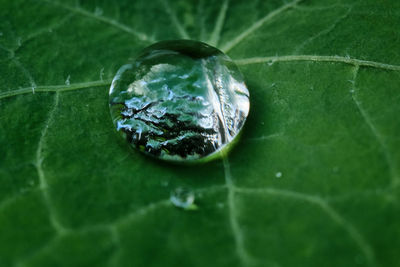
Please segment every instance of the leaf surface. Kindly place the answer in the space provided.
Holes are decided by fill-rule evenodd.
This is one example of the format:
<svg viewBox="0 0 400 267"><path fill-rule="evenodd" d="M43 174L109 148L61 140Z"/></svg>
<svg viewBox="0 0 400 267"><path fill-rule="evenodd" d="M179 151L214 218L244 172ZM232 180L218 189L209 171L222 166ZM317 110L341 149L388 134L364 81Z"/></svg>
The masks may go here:
<svg viewBox="0 0 400 267"><path fill-rule="evenodd" d="M323 1L309 0L279 1L210 0L188 1L78 1L0 0L0 266L247 266L398 266L398 252L400 248L400 208L399 204L400 164L400 125L399 120L400 102L400 4L394 0ZM240 141L226 158L198 166L178 166L152 160L130 149L113 128L108 107L108 90L112 79L119 67L133 59L141 49L154 42L167 39L192 39L207 42L221 49L236 61L244 75L251 94L251 111ZM182 211L170 204L169 195L176 187L188 187L196 193L197 211Z"/></svg>

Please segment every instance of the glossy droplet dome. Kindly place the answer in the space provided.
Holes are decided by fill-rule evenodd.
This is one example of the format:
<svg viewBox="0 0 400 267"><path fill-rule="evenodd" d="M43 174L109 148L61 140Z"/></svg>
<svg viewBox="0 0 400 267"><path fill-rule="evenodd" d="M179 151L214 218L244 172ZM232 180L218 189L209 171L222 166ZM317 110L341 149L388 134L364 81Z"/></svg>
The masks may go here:
<svg viewBox="0 0 400 267"><path fill-rule="evenodd" d="M185 40L159 42L144 49L134 62L121 67L114 78L110 90L110 105L111 115L116 128L128 142L132 146L145 153L161 159L176 161L193 161L211 158L231 143L241 130L243 126L249 111L249 93L245 85L240 71L230 58L217 49L201 42Z"/></svg>

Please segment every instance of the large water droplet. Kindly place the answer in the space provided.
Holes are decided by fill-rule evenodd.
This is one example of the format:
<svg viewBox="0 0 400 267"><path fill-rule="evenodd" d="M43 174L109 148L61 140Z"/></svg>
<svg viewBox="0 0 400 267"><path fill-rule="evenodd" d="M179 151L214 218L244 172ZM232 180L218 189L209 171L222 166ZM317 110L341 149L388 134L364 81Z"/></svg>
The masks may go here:
<svg viewBox="0 0 400 267"><path fill-rule="evenodd" d="M194 192L186 188L180 187L179 187L172 191L170 196L170 200L174 206L188 210L193 210L197 209L197 207L194 203L195 197Z"/></svg>
<svg viewBox="0 0 400 267"><path fill-rule="evenodd" d="M148 154L162 159L176 161L189 161L214 158L235 139L242 128L249 112L249 93L245 85L240 71L230 58L217 49L201 42L185 40L163 41L150 46L144 50L133 63L122 66L115 76L110 89L110 108L113 121L117 129L132 146Z"/></svg>

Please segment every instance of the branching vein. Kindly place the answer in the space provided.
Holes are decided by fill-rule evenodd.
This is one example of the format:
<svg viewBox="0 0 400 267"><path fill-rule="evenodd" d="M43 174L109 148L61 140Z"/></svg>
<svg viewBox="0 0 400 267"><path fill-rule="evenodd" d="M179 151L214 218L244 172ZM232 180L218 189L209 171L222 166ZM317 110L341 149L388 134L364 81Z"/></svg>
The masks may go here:
<svg viewBox="0 0 400 267"><path fill-rule="evenodd" d="M239 258L243 266L249 266L252 264L253 260L247 252L244 245L244 237L237 220L237 210L235 206L235 187L233 183L230 169L229 160L225 154L223 157L223 162L225 177L225 181L227 189L228 189L227 200L229 211L229 221L232 232L234 237L236 249Z"/></svg>
<svg viewBox="0 0 400 267"><path fill-rule="evenodd" d="M131 222L137 218L145 215L152 211L153 211L161 207L166 207L171 206L171 203L169 199L165 199L160 201L152 203L148 205L138 209L133 212L128 214L128 215L121 218L114 222L113 225L118 226L126 224Z"/></svg>
<svg viewBox="0 0 400 267"><path fill-rule="evenodd" d="M220 11L216 21L215 27L212 33L208 42L211 45L216 47L217 46L221 36L221 30L222 30L226 15L227 10L229 5L229 0L224 0L220 9Z"/></svg>
<svg viewBox="0 0 400 267"><path fill-rule="evenodd" d="M121 240L120 239L119 227L130 224L138 218L143 217L152 212L160 208L165 207L171 207L172 205L170 199L165 199L146 205L128 214L105 226L109 228L111 234L112 240L116 246L120 249L116 250L110 260L110 266L115 266L115 263L117 260L119 250L121 249L120 244ZM198 193L211 193L226 189L226 186L222 186L216 185L218 186L213 186L199 189L194 192Z"/></svg>
<svg viewBox="0 0 400 267"><path fill-rule="evenodd" d="M190 39L190 38L184 27L178 19L175 12L171 8L168 0L162 0L162 2L166 10L170 17L172 22L176 28L177 28L178 32L183 39Z"/></svg>
<svg viewBox="0 0 400 267"><path fill-rule="evenodd" d="M51 32L64 25L72 17L73 17L74 14L69 14L67 15L59 21L39 30L27 35L27 37L21 40L21 45L43 34ZM17 50L22 46L19 46L15 49Z"/></svg>
<svg viewBox="0 0 400 267"><path fill-rule="evenodd" d="M377 62L373 61L363 60L347 57L337 56L330 56L308 55L288 55L286 56L280 56L260 57L256 57L243 59L239 59L235 60L236 64L240 65L244 65L266 63L282 62L301 61L328 62L335 62L347 64L355 66L365 67L369 67L387 70L400 71L400 66Z"/></svg>
<svg viewBox="0 0 400 267"><path fill-rule="evenodd" d="M205 38L206 30L205 25L205 21L204 4L204 0L199 0L198 3L198 8L197 6L198 11L197 12L199 20L200 33L200 37L199 35L200 40L204 42L206 41Z"/></svg>
<svg viewBox="0 0 400 267"><path fill-rule="evenodd" d="M296 54L300 51L307 45L311 43L316 39L324 35L328 34L333 31L340 22L346 19L349 15L352 9L352 5L351 7L348 7L347 11L335 21L334 22L334 23L327 28L314 35L307 39L303 42L297 47L296 48L293 53Z"/></svg>
<svg viewBox="0 0 400 267"><path fill-rule="evenodd" d="M106 24L108 24L120 30L135 36L136 37L140 40L142 41L149 42L156 42L153 38L149 36L144 33L137 31L126 25L121 23L114 19L109 18L101 15L90 12L78 6L70 6L57 1L41 0L51 4L52 4L68 10L80 15L97 20Z"/></svg>
<svg viewBox="0 0 400 267"><path fill-rule="evenodd" d="M43 169L43 162L44 158L43 151L45 143L45 140L49 127L52 123L54 119L54 114L58 106L59 98L59 93L55 93L54 102L53 107L49 113L49 115L41 134L36 152L36 160L35 164L37 171L39 179L39 189L41 190L45 204L46 205L50 215L50 221L55 230L60 234L67 232L67 230L60 222L56 215L55 209L52 203L49 191L49 187L45 173Z"/></svg>
<svg viewBox="0 0 400 267"><path fill-rule="evenodd" d="M357 95L358 90L356 84L357 77L359 70L359 66L355 66L353 70L352 91L351 95L353 100L363 119L370 129L377 142L381 148L390 171L392 182L392 186L395 187L399 185L400 181L399 175L398 175L394 161L392 158L388 148L381 134L375 126L372 120L366 111L363 107L360 101L358 100Z"/></svg>
<svg viewBox="0 0 400 267"><path fill-rule="evenodd" d="M95 87L108 86L111 84L111 80L98 80L100 81L87 82L77 83L68 85L62 84L64 85L56 85L40 86L36 86L35 88L35 92L56 92L69 91L82 89ZM32 91L32 87L27 87L29 88L23 88L15 90L11 90L3 92L0 92L0 99L23 94L31 93Z"/></svg>
<svg viewBox="0 0 400 267"><path fill-rule="evenodd" d="M171 206L171 203L169 197L168 199L164 199L156 202L151 203L140 208L118 219L110 224L116 227L129 223L137 218L145 215L149 213L150 212L162 207L167 207ZM198 194L201 193L212 193L227 189L225 185L214 185L216 186L211 186L195 190L194 192Z"/></svg>
<svg viewBox="0 0 400 267"><path fill-rule="evenodd" d="M256 22L246 30L240 34L235 38L233 40L229 41L222 47L222 51L226 53L242 41L252 33L258 29L266 23L270 21L283 12L291 8L292 8L302 1L303 0L295 0L291 2L290 2L271 12Z"/></svg>
<svg viewBox="0 0 400 267"><path fill-rule="evenodd" d="M348 221L344 218L336 211L323 199L317 196L309 195L297 192L272 188L240 188L236 187L235 190L240 193L251 194L263 194L272 195L301 200L317 206L324 212L336 223L344 229L359 247L368 262L369 266L376 266L374 253L370 245L356 228Z"/></svg>
<svg viewBox="0 0 400 267"><path fill-rule="evenodd" d="M255 58L239 59L235 60L236 64L241 65L245 65L275 62L309 61L320 62L335 62L347 64L355 66L368 67L387 70L400 71L400 66L377 62L357 59L348 57L334 56L301 55L289 55L287 56L256 57ZM67 85L60 85L38 86L35 87L35 92L45 92L66 91L75 90L93 87L108 86L111 84L111 80L99 80L101 81L86 82ZM33 88L31 87L0 92L0 99L22 94L31 93Z"/></svg>
<svg viewBox="0 0 400 267"><path fill-rule="evenodd" d="M29 90L33 92L31 93L35 93L36 86L37 87L35 82L31 74L30 73L22 64L17 58L13 57L12 60L12 61L22 72L25 75L29 82L31 86ZM0 97L1 99L1 95L0 93Z"/></svg>

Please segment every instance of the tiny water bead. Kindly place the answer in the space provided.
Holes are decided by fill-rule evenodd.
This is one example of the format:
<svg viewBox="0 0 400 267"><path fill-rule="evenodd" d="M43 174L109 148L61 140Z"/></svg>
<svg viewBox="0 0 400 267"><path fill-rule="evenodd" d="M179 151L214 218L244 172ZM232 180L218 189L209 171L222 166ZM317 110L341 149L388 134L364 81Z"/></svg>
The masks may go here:
<svg viewBox="0 0 400 267"><path fill-rule="evenodd" d="M194 192L186 188L182 187L179 187L172 191L170 196L170 200L174 206L185 209L186 210L194 210L198 207L194 204L195 198Z"/></svg>
<svg viewBox="0 0 400 267"><path fill-rule="evenodd" d="M164 160L186 162L212 159L217 156L234 141L242 128L249 112L249 94L242 75L237 67L230 58L217 49L201 42L185 40L175 40L156 43L144 49L134 62L121 67L114 78L110 90L110 107L112 119L117 130L133 147L145 153Z"/></svg>

